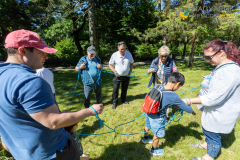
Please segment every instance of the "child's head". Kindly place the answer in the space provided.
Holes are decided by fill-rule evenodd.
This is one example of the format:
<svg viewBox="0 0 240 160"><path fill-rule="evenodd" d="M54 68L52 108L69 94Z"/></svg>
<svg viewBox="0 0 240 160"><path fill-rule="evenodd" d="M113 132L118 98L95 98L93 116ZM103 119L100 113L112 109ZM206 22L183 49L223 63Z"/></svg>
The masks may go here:
<svg viewBox="0 0 240 160"><path fill-rule="evenodd" d="M168 82L174 84L175 84L172 90L176 91L181 85L182 87L185 82L185 78L184 75L180 74L182 73L176 72L174 72L170 74L168 78Z"/></svg>

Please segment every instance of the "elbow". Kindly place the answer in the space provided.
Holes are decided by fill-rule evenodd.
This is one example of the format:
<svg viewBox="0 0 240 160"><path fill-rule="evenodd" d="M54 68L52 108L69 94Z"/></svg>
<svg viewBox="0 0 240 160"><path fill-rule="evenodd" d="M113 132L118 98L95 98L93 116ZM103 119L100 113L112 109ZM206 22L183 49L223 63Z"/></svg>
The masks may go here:
<svg viewBox="0 0 240 160"><path fill-rule="evenodd" d="M55 130L61 128L58 124L57 121L52 121L52 123L51 121L47 127L48 128L52 130Z"/></svg>

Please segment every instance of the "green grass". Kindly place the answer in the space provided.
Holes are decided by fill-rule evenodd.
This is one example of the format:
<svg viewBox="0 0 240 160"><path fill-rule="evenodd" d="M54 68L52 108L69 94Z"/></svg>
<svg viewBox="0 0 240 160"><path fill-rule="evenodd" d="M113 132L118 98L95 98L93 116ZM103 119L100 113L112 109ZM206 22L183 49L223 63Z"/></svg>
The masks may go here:
<svg viewBox="0 0 240 160"><path fill-rule="evenodd" d="M150 157L149 152L150 144L145 145L140 142L142 134L134 135L120 135L113 133L103 135L79 136L85 153L91 153L91 159L98 160L133 160L163 159L167 160L184 159L191 159L191 157L202 156L207 152L203 150L197 149L191 147L191 143L202 143L205 139L202 132L201 119L201 112L197 109L196 105L192 105L192 106L197 115L187 114L185 111L183 118L178 122L172 122L171 125L166 127L166 135L164 139L160 139L159 145L164 147L165 151L163 155L155 157ZM116 110L112 110L112 92L113 88L112 75L103 73L102 96L103 103L105 108L103 112L100 116L104 123L113 128L118 125L135 119L143 113L141 107L145 96L149 89L142 84L135 78L131 78L129 86L127 99L130 103L129 105L119 104ZM183 87L182 87L176 92L182 92L191 89L200 85L202 80L201 77L211 72L213 68L208 62L202 61L194 61L194 67L190 68L186 68L186 62L179 62L176 64L180 72L184 74L186 81ZM231 134L222 136L222 149L217 159L220 160L231 159L233 160L240 159L239 149L240 133L239 119L237 124ZM77 80L77 73L73 70L66 70L62 71L54 71L54 83L56 91L56 94L62 95L73 91ZM83 94L79 96L63 97L57 96L57 101L62 111L77 111L84 108L84 99ZM102 126L102 129L99 129L99 121L94 117L89 117L80 122L77 131L78 133L91 134L97 134L111 131L106 126ZM141 117L140 119L126 125L118 127L115 131L122 133L135 133L142 132L145 124L145 117ZM145 74L149 66L134 66L133 73L139 75ZM195 97L199 94L199 89L185 93L179 95L181 98L186 97ZM142 77L138 77L142 82L147 85L152 75ZM83 86L80 79L76 92L81 94L83 91ZM3 150L0 150L0 157L5 156L10 157L5 151L3 155ZM93 93L91 99L92 104L96 103L95 97L95 93ZM151 132L150 134L151 138L153 135Z"/></svg>

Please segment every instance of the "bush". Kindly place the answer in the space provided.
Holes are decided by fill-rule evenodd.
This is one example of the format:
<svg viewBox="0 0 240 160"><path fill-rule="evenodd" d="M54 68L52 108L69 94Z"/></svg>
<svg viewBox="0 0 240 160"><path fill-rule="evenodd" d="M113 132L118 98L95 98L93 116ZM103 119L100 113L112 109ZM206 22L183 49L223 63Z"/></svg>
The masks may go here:
<svg viewBox="0 0 240 160"><path fill-rule="evenodd" d="M137 45L136 48L135 55L136 53L136 58L142 60L151 60L156 57L158 56L158 50L161 46L161 42L159 42L159 43L155 45L153 44L145 44Z"/></svg>
<svg viewBox="0 0 240 160"><path fill-rule="evenodd" d="M79 53L77 48L75 44L72 39L68 38L66 38L56 43L55 48L59 51L57 52L56 52L52 58L48 58L51 59L59 59L63 62L59 62L61 63L73 65L76 65L78 62L81 56Z"/></svg>

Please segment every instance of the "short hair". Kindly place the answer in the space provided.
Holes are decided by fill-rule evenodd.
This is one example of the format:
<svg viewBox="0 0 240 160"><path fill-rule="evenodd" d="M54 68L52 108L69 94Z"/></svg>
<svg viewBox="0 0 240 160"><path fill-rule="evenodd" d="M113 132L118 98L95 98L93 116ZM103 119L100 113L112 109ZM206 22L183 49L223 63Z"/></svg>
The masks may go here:
<svg viewBox="0 0 240 160"><path fill-rule="evenodd" d="M122 41L118 43L118 46L124 45L125 47L126 45L124 41Z"/></svg>
<svg viewBox="0 0 240 160"><path fill-rule="evenodd" d="M158 50L158 54L160 55L161 54L165 54L165 52L168 56L170 54L170 50L168 46L164 45Z"/></svg>
<svg viewBox="0 0 240 160"><path fill-rule="evenodd" d="M6 48L7 52L8 55L11 56L15 55L18 49L19 48ZM27 49L25 50L31 51L29 52L33 52L34 48L35 47L23 47Z"/></svg>
<svg viewBox="0 0 240 160"><path fill-rule="evenodd" d="M174 72L170 74L168 78L168 82L175 83L180 82L180 85L183 86L185 82L185 78L184 75L178 72Z"/></svg>

